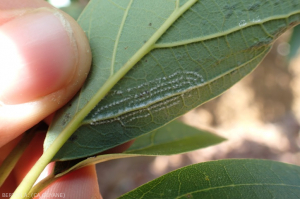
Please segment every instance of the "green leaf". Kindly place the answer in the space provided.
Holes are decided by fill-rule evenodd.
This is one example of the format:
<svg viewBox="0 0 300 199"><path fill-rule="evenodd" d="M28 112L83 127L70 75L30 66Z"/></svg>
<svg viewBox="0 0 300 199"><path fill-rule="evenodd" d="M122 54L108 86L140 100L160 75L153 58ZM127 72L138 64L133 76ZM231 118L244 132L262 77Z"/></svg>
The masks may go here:
<svg viewBox="0 0 300 199"><path fill-rule="evenodd" d="M68 14L75 19L79 19L78 18L84 7L82 4L83 3L77 2L72 2L71 5L67 6L69 7L65 7L59 8Z"/></svg>
<svg viewBox="0 0 300 199"><path fill-rule="evenodd" d="M273 0L264 1L240 0L234 0L229 2L224 0L213 1L209 0L124 0L120 1L104 0L100 1L92 0L82 13L79 22L88 35L93 53L93 67L87 81L81 91L70 104L57 114L46 137L45 146L46 150L60 132L78 129L55 156L53 160L67 160L80 158L96 154L163 126L186 112L219 95L253 70L268 52L273 41L288 28L298 23L300 19L300 2L292 0L283 1Z"/></svg>
<svg viewBox="0 0 300 199"><path fill-rule="evenodd" d="M184 124L180 122L175 121L159 129L145 135L138 137L133 144L125 153L135 154L156 155L171 155L175 154L182 153L194 150L217 144L225 140L225 139L213 134L209 133L208 131L200 130Z"/></svg>
<svg viewBox="0 0 300 199"><path fill-rule="evenodd" d="M55 164L54 173L56 177L60 177L74 170L90 165L95 164L114 159L142 156L168 155L172 155L186 152L198 149L217 144L225 140L225 139L211 133L191 127L180 122L175 121L159 129L137 138L134 143L129 149L122 153L118 154L110 154L100 155L93 157L86 158L67 161L57 162Z"/></svg>
<svg viewBox="0 0 300 199"><path fill-rule="evenodd" d="M254 199L259 198L264 199L279 198L277 199L286 198L292 199L299 198L300 192L300 167L293 165L270 161L262 160L237 160L223 160L201 163L185 167L169 173L146 184L120 197L120 199L160 199L176 199L200 198L203 199L207 198L214 199L233 198Z"/></svg>
<svg viewBox="0 0 300 199"><path fill-rule="evenodd" d="M58 178L63 176L72 171L85 167L89 165L92 165L111 160L125 158L136 157L141 156L143 155L137 154L133 154L115 153L117 154L112 154L100 155L92 157L82 159L78 159L66 161L61 161L55 162L54 172L55 178Z"/></svg>
<svg viewBox="0 0 300 199"><path fill-rule="evenodd" d="M293 30L293 33L291 39L289 43L290 43L290 50L289 59L291 59L295 57L300 54L300 36L299 38L300 32L300 25L296 26Z"/></svg>

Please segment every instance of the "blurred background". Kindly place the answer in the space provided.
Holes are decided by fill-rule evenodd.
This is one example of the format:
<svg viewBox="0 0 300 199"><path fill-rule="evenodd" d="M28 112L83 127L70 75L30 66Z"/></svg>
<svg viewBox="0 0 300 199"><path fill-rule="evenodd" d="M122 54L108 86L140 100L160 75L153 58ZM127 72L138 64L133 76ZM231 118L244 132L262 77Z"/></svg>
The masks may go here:
<svg viewBox="0 0 300 199"><path fill-rule="evenodd" d="M213 160L232 158L248 158L269 159L299 165L300 167L300 139L299 135L300 123L300 25L282 35L275 43L272 49L255 71L234 86L219 97L191 111L179 119L186 123L197 128L201 128L210 129L217 134L228 139L228 140L220 144L185 154L170 156L133 158L109 161L97 165L98 179L101 192L105 199L113 199L145 183L171 171L187 165ZM62 9L76 19L88 2L88 0L49 0L53 5Z"/></svg>

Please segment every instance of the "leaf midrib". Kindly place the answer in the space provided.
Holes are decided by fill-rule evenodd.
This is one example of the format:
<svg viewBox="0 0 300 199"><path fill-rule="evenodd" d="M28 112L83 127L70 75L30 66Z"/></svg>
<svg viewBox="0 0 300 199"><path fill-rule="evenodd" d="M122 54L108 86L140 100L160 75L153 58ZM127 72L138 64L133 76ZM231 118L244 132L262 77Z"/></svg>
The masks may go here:
<svg viewBox="0 0 300 199"><path fill-rule="evenodd" d="M120 79L143 57L152 50L155 43L179 17L199 0L188 0L185 4L178 8L178 0L177 0L175 5L175 10L163 24L152 36L118 71L112 76L110 76L90 101L85 104L83 108L75 114L71 121L65 127L56 138L52 144L45 150L52 154L48 156L53 158L55 154L62 146L81 125L84 119L92 110L105 96Z"/></svg>
<svg viewBox="0 0 300 199"><path fill-rule="evenodd" d="M300 13L299 11L295 11L293 12L288 13L290 14L282 15L278 15L274 17L270 17L266 18L265 19L258 22L251 22L247 23L247 25L241 27L237 26L234 28L229 29L226 31L219 33L208 35L203 37L199 37L194 39L185 40L177 42L155 44L155 42L149 51L149 52L154 49L163 48L171 48L198 42L202 42L206 40L210 40L216 38L228 35L234 32L240 31L241 30L247 27L258 25L264 26L263 25L263 24L269 21L282 19L286 19L292 16ZM201 86L205 86L208 85L214 81L225 76L230 73L242 67L252 61L253 59L251 59L251 60L245 63L238 67L223 73L208 81L203 84L191 87L181 92L176 93L152 102L148 104L145 106L142 105L132 109L128 109L128 110L118 114L106 117L104 117L96 121L100 121L113 118L118 117L129 112L135 111L144 108L146 108L154 104L167 99L184 93L192 90ZM81 125L89 125L92 121L90 120L84 120ZM270 49L266 49L268 50L264 51L254 58L254 59L264 53ZM176 8L178 8L178 1L176 1ZM267 31L266 34L270 35ZM175 9L174 13L177 10ZM172 14L171 14L169 18L170 18ZM194 1L197 2L197 0Z"/></svg>
<svg viewBox="0 0 300 199"><path fill-rule="evenodd" d="M85 106L78 114L78 117L81 118L80 123L84 118L98 103L109 91L135 64L143 57L147 54L152 50L155 43L179 17L198 1L199 0L188 0L185 4L180 7L176 7L178 6L178 0L177 0L175 10L163 24L152 36L119 70L112 76L108 78L108 79L104 84L98 91L94 96ZM71 125L72 121L71 123L68 123ZM75 115L74 120L76 117Z"/></svg>
<svg viewBox="0 0 300 199"><path fill-rule="evenodd" d="M261 53L254 57L250 60L244 63L237 67L227 71L223 73L202 84L196 85L198 86L193 86L180 92L175 93L167 96L158 100L154 100L152 103L148 103L145 107L144 105L138 106L136 108L130 109L121 113L108 117L104 117L96 121L101 121L118 117L124 114L131 112L136 111L140 109L144 109L149 107L157 103L168 99L176 96L181 95L185 93L200 87L208 85L217 80L233 72L238 70L244 66L248 64L260 56L270 50L269 49L268 47L267 49L261 52ZM89 120L85 119L82 123L82 125L89 125L92 121L93 120Z"/></svg>

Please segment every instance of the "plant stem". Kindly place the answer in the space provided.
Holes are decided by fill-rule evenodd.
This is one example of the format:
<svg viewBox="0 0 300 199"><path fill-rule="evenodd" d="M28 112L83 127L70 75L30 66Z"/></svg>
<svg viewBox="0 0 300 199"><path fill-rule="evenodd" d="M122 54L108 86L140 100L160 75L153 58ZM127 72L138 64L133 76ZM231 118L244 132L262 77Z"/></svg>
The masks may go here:
<svg viewBox="0 0 300 199"><path fill-rule="evenodd" d="M40 174L52 159L57 152L59 150L72 134L80 125L81 118L75 117L74 119L75 121L69 124L65 129L55 140L39 159L27 174L15 191L12 196L11 199L29 198L28 193L32 187L39 176Z"/></svg>
<svg viewBox="0 0 300 199"><path fill-rule="evenodd" d="M5 159L1 165L0 168L0 187L1 187L11 172L22 155L24 151L30 143L33 138L35 134L37 129L37 125L32 128L26 131L23 136L19 143L16 146L9 154Z"/></svg>
<svg viewBox="0 0 300 199"><path fill-rule="evenodd" d="M53 172L51 174L42 180L33 187L27 195L28 195L28 199L32 199L33 198L37 195L45 188L48 186L57 179L54 175Z"/></svg>

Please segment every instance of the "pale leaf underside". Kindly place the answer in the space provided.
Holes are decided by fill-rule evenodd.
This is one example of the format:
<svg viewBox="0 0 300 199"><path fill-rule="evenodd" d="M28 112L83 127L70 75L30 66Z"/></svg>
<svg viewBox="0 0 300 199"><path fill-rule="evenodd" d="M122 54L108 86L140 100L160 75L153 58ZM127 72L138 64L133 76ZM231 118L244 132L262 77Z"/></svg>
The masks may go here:
<svg viewBox="0 0 300 199"><path fill-rule="evenodd" d="M99 1L93 0L86 8L79 20L90 40L93 54L93 68L87 82L80 93L73 101L71 106L66 108L58 114L47 136L45 145L49 146L55 138L68 123L77 112L83 108L105 82L110 80L114 74L134 58L136 53L151 41L151 40L174 15L178 9L190 3L194 4L176 20L165 33L146 49L147 53L133 67L113 88L84 119L82 124L56 155L54 160L64 160L80 158L90 156L130 140L138 136L156 129L205 102L219 95L252 71L268 52L273 41L283 32L300 21L300 2L293 0L282 1L274 0L265 1L239 0L230 1L220 0L216 1L204 0L194 2L190 0L155 0L151 1L141 0L114 1L110 0Z"/></svg>
<svg viewBox="0 0 300 199"><path fill-rule="evenodd" d="M126 152L115 154L110 154L100 155L92 157L86 158L67 161L57 162L55 164L54 172L57 177L64 175L73 170L81 168L85 166L102 162L114 159L142 156L168 155L172 155L176 154L183 153L217 144L224 141L225 139L211 133L206 130L200 130L176 121L174 121L159 129L138 137L130 148L125 151Z"/></svg>

